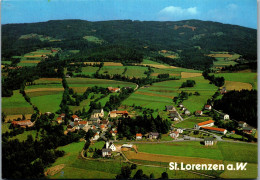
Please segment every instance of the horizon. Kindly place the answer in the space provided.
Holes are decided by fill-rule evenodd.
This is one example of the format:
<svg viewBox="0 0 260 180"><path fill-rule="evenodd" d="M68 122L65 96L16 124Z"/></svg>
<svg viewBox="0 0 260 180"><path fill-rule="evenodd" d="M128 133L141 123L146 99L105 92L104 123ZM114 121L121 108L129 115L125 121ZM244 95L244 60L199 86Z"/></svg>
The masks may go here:
<svg viewBox="0 0 260 180"><path fill-rule="evenodd" d="M172 21L167 21L145 20L139 20L123 19L106 20L90 21L92 20L78 19L51 19L51 20L35 22L21 23L13 23L1 24L2 25L22 24L26 24L41 23L45 23L51 21L59 21L76 20L81 21L94 22L98 22L115 21L132 21L149 22L173 22L190 21L195 21L210 22L223 24L228 25L238 26L246 28L254 29L257 30L257 28L248 27L240 25L227 23L224 23L216 21L207 20L193 19L187 19Z"/></svg>
<svg viewBox="0 0 260 180"><path fill-rule="evenodd" d="M28 1L6 0L2 0L2 14L1 25L10 24L33 23L45 22L53 20L84 20L92 22L104 21L121 20L144 21L157 21L161 22L172 21L199 20L216 22L225 24L236 25L253 29L257 29L257 1L251 0L244 0L242 1L232 0L176 0L172 1L168 0L128 0L124 1L120 0L95 0L79 0L72 2L68 0L46 0Z"/></svg>

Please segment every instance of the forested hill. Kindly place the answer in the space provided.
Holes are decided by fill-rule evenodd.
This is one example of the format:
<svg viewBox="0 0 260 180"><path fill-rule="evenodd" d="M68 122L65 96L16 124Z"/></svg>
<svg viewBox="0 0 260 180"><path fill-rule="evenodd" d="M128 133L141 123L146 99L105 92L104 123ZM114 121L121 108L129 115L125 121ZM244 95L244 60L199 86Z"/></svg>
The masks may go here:
<svg viewBox="0 0 260 180"><path fill-rule="evenodd" d="M171 22L145 21L118 20L112 21L104 21L94 22L79 20L54 20L46 22L22 24L12 24L2 25L2 57L7 58L15 55L19 55L29 51L32 49L50 46L55 47L60 47L63 49L76 49L84 51L102 46L103 49L109 46L117 46L131 47L131 52L144 54L166 49L172 51L182 50L193 47L199 47L206 51L225 51L238 53L248 60L256 60L257 44L257 33L256 29L252 29L235 25L231 25L208 21L190 20Z"/></svg>

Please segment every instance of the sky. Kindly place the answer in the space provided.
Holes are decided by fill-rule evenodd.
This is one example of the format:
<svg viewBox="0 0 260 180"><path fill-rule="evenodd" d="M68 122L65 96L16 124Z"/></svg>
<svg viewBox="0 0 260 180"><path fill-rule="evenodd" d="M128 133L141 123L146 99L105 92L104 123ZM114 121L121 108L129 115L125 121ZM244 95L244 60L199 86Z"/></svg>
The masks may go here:
<svg viewBox="0 0 260 180"><path fill-rule="evenodd" d="M201 20L222 22L222 23L239 25L256 29L257 27L257 0L2 0L1 5L1 24L18 23L22 23L41 22L50 20L73 19L79 19L91 21L118 20L125 19L147 21L175 21L191 19L197 19Z"/></svg>

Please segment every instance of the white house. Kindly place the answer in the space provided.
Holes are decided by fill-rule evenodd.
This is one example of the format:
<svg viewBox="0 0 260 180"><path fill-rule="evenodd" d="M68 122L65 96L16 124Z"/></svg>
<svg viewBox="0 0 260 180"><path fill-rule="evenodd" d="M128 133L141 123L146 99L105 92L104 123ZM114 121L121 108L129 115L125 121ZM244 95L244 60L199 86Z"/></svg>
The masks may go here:
<svg viewBox="0 0 260 180"><path fill-rule="evenodd" d="M247 123L243 121L239 121L238 124L238 126L244 128L242 127L247 127Z"/></svg>
<svg viewBox="0 0 260 180"><path fill-rule="evenodd" d="M212 108L212 106L210 105L205 105L204 109L207 110L211 110Z"/></svg>
<svg viewBox="0 0 260 180"><path fill-rule="evenodd" d="M136 140L141 140L142 138L142 134L141 133L137 133L136 136Z"/></svg>
<svg viewBox="0 0 260 180"><path fill-rule="evenodd" d="M224 120L229 120L230 118L228 114L223 114L222 117Z"/></svg>
<svg viewBox="0 0 260 180"><path fill-rule="evenodd" d="M190 115L190 111L189 110L185 110L184 114L185 112L185 115Z"/></svg>
<svg viewBox="0 0 260 180"><path fill-rule="evenodd" d="M200 122L202 123L195 124L194 129L197 129L198 130L202 127L210 127L214 126L214 121L212 120L207 120L209 121Z"/></svg>
<svg viewBox="0 0 260 180"><path fill-rule="evenodd" d="M157 132L150 132L149 134L149 138L152 139L157 139L159 137L159 133Z"/></svg>
<svg viewBox="0 0 260 180"><path fill-rule="evenodd" d="M94 118L104 117L104 113L103 109L96 109L94 110L93 110L92 114Z"/></svg>
<svg viewBox="0 0 260 180"><path fill-rule="evenodd" d="M183 133L183 129L179 128L177 130L178 133Z"/></svg>
<svg viewBox="0 0 260 180"><path fill-rule="evenodd" d="M96 132L93 138L91 139L94 140L98 140L100 136L99 137L99 132Z"/></svg>
<svg viewBox="0 0 260 180"><path fill-rule="evenodd" d="M112 143L114 142L108 142L107 140L106 145L106 149L111 149L112 151L116 151L116 148L114 144Z"/></svg>
<svg viewBox="0 0 260 180"><path fill-rule="evenodd" d="M110 157L112 152L112 150L111 149L107 149L103 148L102 151L102 157Z"/></svg>
<svg viewBox="0 0 260 180"><path fill-rule="evenodd" d="M175 139L177 139L179 136L179 132L175 131L176 132L172 132L168 135L171 135L169 136Z"/></svg>
<svg viewBox="0 0 260 180"><path fill-rule="evenodd" d="M199 116L203 115L203 112L198 110L198 111L195 112L196 117L197 116Z"/></svg>
<svg viewBox="0 0 260 180"><path fill-rule="evenodd" d="M209 138L205 138L204 141L204 145L207 146L213 146L214 144L214 138L210 137Z"/></svg>
<svg viewBox="0 0 260 180"><path fill-rule="evenodd" d="M73 122L74 121L78 121L79 119L80 118L76 115L72 115Z"/></svg>

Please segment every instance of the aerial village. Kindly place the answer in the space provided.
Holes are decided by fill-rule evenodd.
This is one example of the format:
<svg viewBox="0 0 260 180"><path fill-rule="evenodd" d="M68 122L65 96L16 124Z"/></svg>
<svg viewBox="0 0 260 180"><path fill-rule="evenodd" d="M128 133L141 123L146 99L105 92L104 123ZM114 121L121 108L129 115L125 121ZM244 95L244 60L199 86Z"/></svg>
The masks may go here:
<svg viewBox="0 0 260 180"><path fill-rule="evenodd" d="M165 105L165 110L164 110L168 117L172 122L170 130L166 135L171 138L166 141L161 140L162 134L155 132L149 132L145 134L140 133L136 133L135 138L131 140L124 139L122 140L117 139L118 133L116 124L118 124L119 119L136 116L134 114L125 110L116 110L109 111L107 115L103 109L95 109L93 110L89 119L83 119L74 113L71 117L69 123L65 129L64 134L76 132L80 130L87 132L91 130L94 134L91 140L92 144L99 141L105 141L105 144L101 151L103 158L110 158L114 155L119 154L123 151L129 151L133 150L138 153L135 142L155 142L188 141L190 140L202 142L204 146L212 146L218 142L223 140L222 137L226 135L235 134L237 129L244 133L249 134L256 133L256 129L243 121L238 121L237 124L238 124L237 128L230 131L229 130L217 127L213 119L194 124L194 128L189 128L175 127L175 125L192 117L211 117L207 115L212 111L216 112L224 122L231 121L236 121L236 120L231 119L229 115L215 110L212 105L206 104L202 110L198 110L192 114L181 102L175 108L174 105ZM27 128L28 127L33 127L35 123L28 120L20 120L18 121L12 121L11 124L15 127ZM59 124L63 123L66 115L62 112L56 119L56 123ZM110 93L120 93L120 88L114 87L106 87ZM221 94L226 92L225 87L220 90ZM50 116L52 112L46 112L45 115ZM110 135L109 140L106 136L106 132ZM123 87L127 89L131 89L131 87Z"/></svg>

